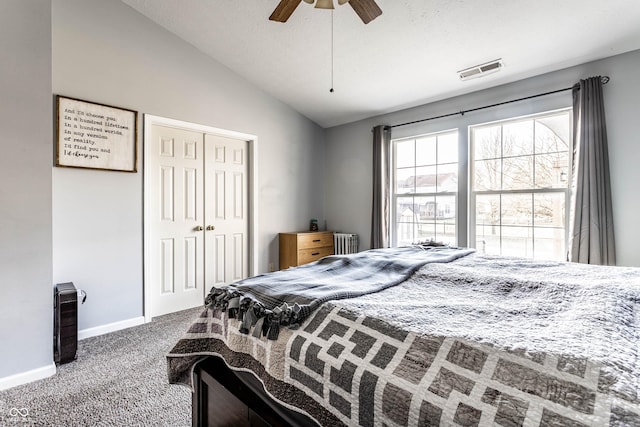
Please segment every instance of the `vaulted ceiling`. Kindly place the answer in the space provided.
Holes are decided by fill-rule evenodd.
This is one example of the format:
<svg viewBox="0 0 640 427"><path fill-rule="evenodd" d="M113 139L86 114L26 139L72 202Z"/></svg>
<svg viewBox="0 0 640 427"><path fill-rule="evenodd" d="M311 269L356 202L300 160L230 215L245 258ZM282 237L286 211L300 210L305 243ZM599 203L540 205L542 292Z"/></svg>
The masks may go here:
<svg viewBox="0 0 640 427"><path fill-rule="evenodd" d="M514 81L640 48L640 0L375 0L384 13L366 26L347 4L339 6L337 0L333 11L315 8L303 1L285 24L268 20L280 0L122 0L122 1L275 97L286 103L323 127L330 127ZM474 80L460 81L457 71L500 58L505 63L501 71Z"/></svg>

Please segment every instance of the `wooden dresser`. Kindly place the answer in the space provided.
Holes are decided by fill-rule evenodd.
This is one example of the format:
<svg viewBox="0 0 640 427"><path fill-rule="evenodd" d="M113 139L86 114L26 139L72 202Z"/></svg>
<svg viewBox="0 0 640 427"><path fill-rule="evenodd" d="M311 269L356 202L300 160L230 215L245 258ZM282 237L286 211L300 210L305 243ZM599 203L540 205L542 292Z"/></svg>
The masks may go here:
<svg viewBox="0 0 640 427"><path fill-rule="evenodd" d="M316 232L303 232L279 233L279 269L283 269L308 263L315 261L325 256L334 254L333 231L320 231Z"/></svg>

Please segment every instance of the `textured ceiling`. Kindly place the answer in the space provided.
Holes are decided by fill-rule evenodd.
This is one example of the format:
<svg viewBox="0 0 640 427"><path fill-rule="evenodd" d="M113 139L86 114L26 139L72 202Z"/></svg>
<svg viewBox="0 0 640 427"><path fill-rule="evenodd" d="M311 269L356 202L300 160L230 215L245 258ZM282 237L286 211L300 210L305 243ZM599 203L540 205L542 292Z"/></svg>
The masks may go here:
<svg viewBox="0 0 640 427"><path fill-rule="evenodd" d="M302 1L287 23L272 22L267 19L280 0L121 0L127 4L323 127L329 127L494 86L640 48L640 0L376 0L384 14L365 26L349 5L336 6L333 16L334 40L332 94L331 11L318 9ZM477 79L461 82L456 71L502 57L505 66L500 72Z"/></svg>

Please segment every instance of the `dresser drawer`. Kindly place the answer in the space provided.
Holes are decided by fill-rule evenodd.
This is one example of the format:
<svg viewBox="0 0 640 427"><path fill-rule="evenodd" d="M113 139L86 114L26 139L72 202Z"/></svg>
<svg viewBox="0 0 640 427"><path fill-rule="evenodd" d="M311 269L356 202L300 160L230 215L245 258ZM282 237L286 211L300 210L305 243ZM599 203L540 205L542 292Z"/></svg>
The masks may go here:
<svg viewBox="0 0 640 427"><path fill-rule="evenodd" d="M334 251L333 246L329 247L325 247L304 249L298 250L298 265L300 265L312 262L329 255L332 255Z"/></svg>
<svg viewBox="0 0 640 427"><path fill-rule="evenodd" d="M304 232L280 233L279 238L279 256L280 254L279 266L281 270L315 261L325 256L332 255L334 251L333 232L329 231L321 231L317 232Z"/></svg>
<svg viewBox="0 0 640 427"><path fill-rule="evenodd" d="M333 232L319 232L317 233L302 233L298 234L297 238L298 242L298 250L310 248L333 247Z"/></svg>

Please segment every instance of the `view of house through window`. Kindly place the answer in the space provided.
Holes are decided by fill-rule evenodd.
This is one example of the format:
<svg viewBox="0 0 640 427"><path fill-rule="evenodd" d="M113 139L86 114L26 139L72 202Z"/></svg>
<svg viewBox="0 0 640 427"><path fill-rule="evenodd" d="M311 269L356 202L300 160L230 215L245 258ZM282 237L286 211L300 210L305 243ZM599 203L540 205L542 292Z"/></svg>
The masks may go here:
<svg viewBox="0 0 640 427"><path fill-rule="evenodd" d="M394 141L394 186L393 191L394 241L396 246L431 240L441 241L456 245L456 206L458 186L458 136L457 131L448 132Z"/></svg>
<svg viewBox="0 0 640 427"><path fill-rule="evenodd" d="M470 246L476 247L480 252L533 258L562 260L566 258L566 229L569 192L571 116L569 110L470 127L470 163L471 167L470 222Z"/></svg>

